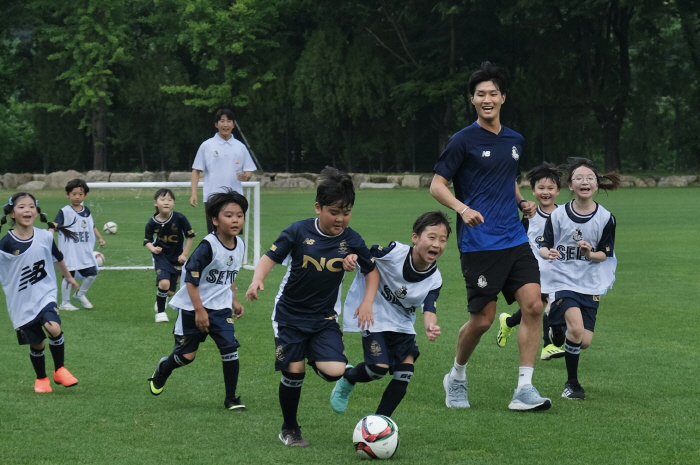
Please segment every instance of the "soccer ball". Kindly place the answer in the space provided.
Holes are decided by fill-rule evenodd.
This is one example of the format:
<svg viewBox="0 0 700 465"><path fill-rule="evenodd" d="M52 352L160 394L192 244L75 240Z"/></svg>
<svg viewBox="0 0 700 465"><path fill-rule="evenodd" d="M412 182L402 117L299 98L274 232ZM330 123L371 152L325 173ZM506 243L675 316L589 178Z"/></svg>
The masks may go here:
<svg viewBox="0 0 700 465"><path fill-rule="evenodd" d="M394 455L399 445L399 434L398 427L394 421L390 418L382 415L376 415L372 414L365 417L359 421L354 430L353 437L354 447L359 456L363 459L389 459Z"/></svg>
<svg viewBox="0 0 700 465"><path fill-rule="evenodd" d="M107 234L113 235L117 233L118 228L116 223L111 221L104 224L103 231Z"/></svg>
<svg viewBox="0 0 700 465"><path fill-rule="evenodd" d="M103 254L98 251L93 251L93 254L97 263L98 266L103 266L104 264L105 258Z"/></svg>

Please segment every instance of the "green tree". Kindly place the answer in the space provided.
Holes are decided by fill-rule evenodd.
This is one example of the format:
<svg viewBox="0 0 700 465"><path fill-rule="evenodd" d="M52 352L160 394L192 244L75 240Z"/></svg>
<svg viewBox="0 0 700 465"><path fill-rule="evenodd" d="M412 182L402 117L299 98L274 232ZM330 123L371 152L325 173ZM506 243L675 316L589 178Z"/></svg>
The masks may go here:
<svg viewBox="0 0 700 465"><path fill-rule="evenodd" d="M104 169L107 163L106 156L107 133L106 120L108 109L113 102L114 93L119 81L115 75L116 68L129 62L131 58L130 48L128 7L132 0L78 0L68 3L43 0L35 0L30 4L35 12L49 12L53 20L43 22L38 29L41 39L47 39L56 46L56 51L47 57L58 62L60 73L55 79L66 82L72 95L69 104L52 100L42 102L50 110L65 110L81 115L80 127L86 129L93 142L93 169Z"/></svg>

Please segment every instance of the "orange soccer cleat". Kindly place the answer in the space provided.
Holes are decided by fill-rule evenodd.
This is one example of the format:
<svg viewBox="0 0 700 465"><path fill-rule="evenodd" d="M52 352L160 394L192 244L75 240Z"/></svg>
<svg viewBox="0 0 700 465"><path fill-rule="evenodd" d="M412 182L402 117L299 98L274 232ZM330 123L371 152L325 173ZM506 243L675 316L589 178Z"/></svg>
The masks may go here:
<svg viewBox="0 0 700 465"><path fill-rule="evenodd" d="M52 389L48 377L43 377L45 378L37 379L35 380L35 384L34 388L35 392L40 393L48 393L52 392Z"/></svg>
<svg viewBox="0 0 700 465"><path fill-rule="evenodd" d="M54 372L54 383L62 385L65 387L69 387L74 386L78 384L78 380L63 366Z"/></svg>

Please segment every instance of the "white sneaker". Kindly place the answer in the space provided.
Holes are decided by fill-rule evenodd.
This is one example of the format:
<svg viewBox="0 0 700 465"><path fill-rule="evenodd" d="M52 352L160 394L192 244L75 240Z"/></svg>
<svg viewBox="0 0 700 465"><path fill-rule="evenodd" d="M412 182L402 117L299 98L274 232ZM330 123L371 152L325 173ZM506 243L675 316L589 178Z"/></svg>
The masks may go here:
<svg viewBox="0 0 700 465"><path fill-rule="evenodd" d="M84 308L88 309L92 309L94 307L93 306L89 300L87 299L85 295L79 295L75 294L71 297L79 302Z"/></svg>
<svg viewBox="0 0 700 465"><path fill-rule="evenodd" d="M509 407L512 410L527 411L540 411L549 409L551 406L551 399L542 397L534 386L530 384L528 384L519 389L515 389L513 397Z"/></svg>
<svg viewBox="0 0 700 465"><path fill-rule="evenodd" d="M77 307L73 305L69 302L65 302L67 303L62 303L58 308L60 309L58 310L72 311L79 310L78 307Z"/></svg>
<svg viewBox="0 0 700 465"><path fill-rule="evenodd" d="M168 322L169 320L167 314L164 312L160 312L162 313L156 313L155 318L155 322Z"/></svg>
<svg viewBox="0 0 700 465"><path fill-rule="evenodd" d="M469 408L470 406L467 396L468 387L467 380L462 381L458 381L451 378L449 373L444 376L443 384L446 394L446 406L450 408Z"/></svg>

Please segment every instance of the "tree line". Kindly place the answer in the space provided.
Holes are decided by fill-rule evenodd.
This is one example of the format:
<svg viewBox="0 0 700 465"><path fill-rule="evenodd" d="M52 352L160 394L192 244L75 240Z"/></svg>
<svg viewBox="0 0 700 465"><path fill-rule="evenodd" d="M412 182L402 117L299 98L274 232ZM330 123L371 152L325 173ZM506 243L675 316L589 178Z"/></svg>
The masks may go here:
<svg viewBox="0 0 700 465"><path fill-rule="evenodd" d="M672 172L697 170L700 165L700 16L695 0L335 0L68 0L2 0L0 14L0 172L107 169L111 171L188 170L200 143L215 132L212 113L222 106L234 110L239 128L265 171L319 171L325 164L356 172L430 171L450 135L475 120L466 83L475 65L487 60L504 67L510 79L501 121L526 136L525 169L545 161L559 163L574 155L592 158L607 170Z"/></svg>

